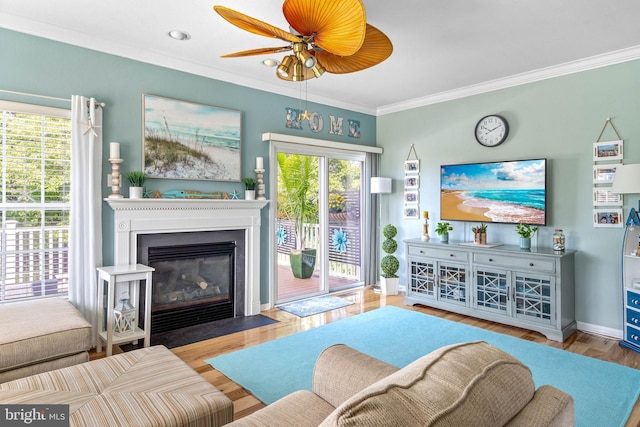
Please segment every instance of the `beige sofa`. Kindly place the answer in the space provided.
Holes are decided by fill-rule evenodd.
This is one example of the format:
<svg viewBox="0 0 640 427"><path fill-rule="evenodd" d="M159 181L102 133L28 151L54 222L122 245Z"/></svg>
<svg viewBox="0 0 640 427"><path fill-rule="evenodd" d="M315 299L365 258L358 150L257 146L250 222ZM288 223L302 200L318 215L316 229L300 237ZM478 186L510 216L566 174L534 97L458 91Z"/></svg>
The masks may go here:
<svg viewBox="0 0 640 427"><path fill-rule="evenodd" d="M313 391L297 391L247 417L235 421L231 426L403 426L472 426L476 427L517 426L527 427L544 426L574 426L574 408L571 396L547 384L536 389L529 369L512 356L484 342L457 344L441 348L421 358L401 370L343 345L335 345L328 348L318 357L313 374Z"/></svg>
<svg viewBox="0 0 640 427"><path fill-rule="evenodd" d="M0 383L89 361L88 351L91 347L92 329L91 325L69 301L58 298L51 298L22 302L9 303L0 306Z"/></svg>

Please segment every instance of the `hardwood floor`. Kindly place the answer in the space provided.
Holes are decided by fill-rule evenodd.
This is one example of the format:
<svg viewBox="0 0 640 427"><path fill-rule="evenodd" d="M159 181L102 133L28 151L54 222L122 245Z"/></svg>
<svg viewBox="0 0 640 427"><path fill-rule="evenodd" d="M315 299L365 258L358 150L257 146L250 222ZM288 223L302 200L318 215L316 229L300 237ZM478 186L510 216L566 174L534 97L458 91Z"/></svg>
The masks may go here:
<svg viewBox="0 0 640 427"><path fill-rule="evenodd" d="M343 297L351 299L355 304L336 310L305 318L301 318L277 309L268 310L261 313L280 322L254 329L212 339L173 349L174 353L230 398L234 404L234 418L237 419L248 415L265 406L247 391L205 363L205 359L313 328L387 305L392 305L429 314L535 342L634 368L640 370L640 353L619 347L617 339L578 332L562 343L547 340L544 336L539 333L473 318L423 306L407 306L403 304L404 295L386 296L375 293L370 288L346 291ZM640 403L636 403L633 412L626 425L628 427L640 425ZM103 355L93 354L91 358L98 358Z"/></svg>

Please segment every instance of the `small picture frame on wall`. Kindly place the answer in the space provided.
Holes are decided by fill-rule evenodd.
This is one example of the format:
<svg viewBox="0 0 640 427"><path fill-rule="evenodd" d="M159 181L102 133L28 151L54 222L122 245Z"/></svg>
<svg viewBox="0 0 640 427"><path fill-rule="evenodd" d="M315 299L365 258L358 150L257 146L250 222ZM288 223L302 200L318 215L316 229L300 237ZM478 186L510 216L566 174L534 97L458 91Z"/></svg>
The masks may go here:
<svg viewBox="0 0 640 427"><path fill-rule="evenodd" d="M593 166L593 183L600 184L613 183L614 178L616 169L621 163L616 163L614 164L602 164Z"/></svg>
<svg viewBox="0 0 640 427"><path fill-rule="evenodd" d="M406 160L405 163L405 174L418 174L420 170L419 164L419 160L415 159L416 160Z"/></svg>
<svg viewBox="0 0 640 427"><path fill-rule="evenodd" d="M403 211L405 220L406 219L418 219L419 217L419 209L417 204L415 205L409 205L405 206Z"/></svg>
<svg viewBox="0 0 640 427"><path fill-rule="evenodd" d="M594 209L593 214L594 227L622 227L624 222L622 215L622 209Z"/></svg>
<svg viewBox="0 0 640 427"><path fill-rule="evenodd" d="M409 190L411 191L405 191L404 194L404 203L407 204L418 204L419 202L419 192L414 190Z"/></svg>
<svg viewBox="0 0 640 427"><path fill-rule="evenodd" d="M612 192L610 187L595 187L593 190L593 202L594 206L622 206L623 202L623 198L621 194L619 194Z"/></svg>
<svg viewBox="0 0 640 427"><path fill-rule="evenodd" d="M418 189L419 187L419 175L409 175L404 177L404 185L405 189Z"/></svg>
<svg viewBox="0 0 640 427"><path fill-rule="evenodd" d="M613 141L597 142L593 144L593 160L598 161L619 160L623 159L623 140L616 140L618 141Z"/></svg>

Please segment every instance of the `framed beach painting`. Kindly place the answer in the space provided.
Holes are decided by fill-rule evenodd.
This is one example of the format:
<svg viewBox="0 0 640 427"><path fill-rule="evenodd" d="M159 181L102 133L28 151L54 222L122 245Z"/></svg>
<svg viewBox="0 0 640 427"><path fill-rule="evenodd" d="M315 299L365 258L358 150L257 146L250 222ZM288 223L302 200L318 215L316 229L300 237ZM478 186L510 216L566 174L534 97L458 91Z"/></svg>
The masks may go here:
<svg viewBox="0 0 640 427"><path fill-rule="evenodd" d="M146 177L197 180L226 181L241 182L241 112L202 104L161 97L143 93L143 169Z"/></svg>

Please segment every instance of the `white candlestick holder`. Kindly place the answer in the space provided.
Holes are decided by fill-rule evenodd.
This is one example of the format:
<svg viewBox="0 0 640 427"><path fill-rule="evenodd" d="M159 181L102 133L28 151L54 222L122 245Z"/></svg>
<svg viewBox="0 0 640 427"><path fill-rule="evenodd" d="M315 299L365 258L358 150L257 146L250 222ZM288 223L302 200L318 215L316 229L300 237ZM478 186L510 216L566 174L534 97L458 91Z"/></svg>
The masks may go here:
<svg viewBox="0 0 640 427"><path fill-rule="evenodd" d="M120 164L124 160L120 158L110 158L108 159L112 166L111 180L111 184L112 194L109 195L108 198L123 198L123 196L120 192L121 183Z"/></svg>
<svg viewBox="0 0 640 427"><path fill-rule="evenodd" d="M256 200L264 200L266 199L265 194L265 187L263 179L263 176L265 169L255 169L255 172L257 176L257 183Z"/></svg>
<svg viewBox="0 0 640 427"><path fill-rule="evenodd" d="M426 242L427 241L431 240L430 239L428 228L429 226L429 222L428 218L423 218L423 224L421 240Z"/></svg>

